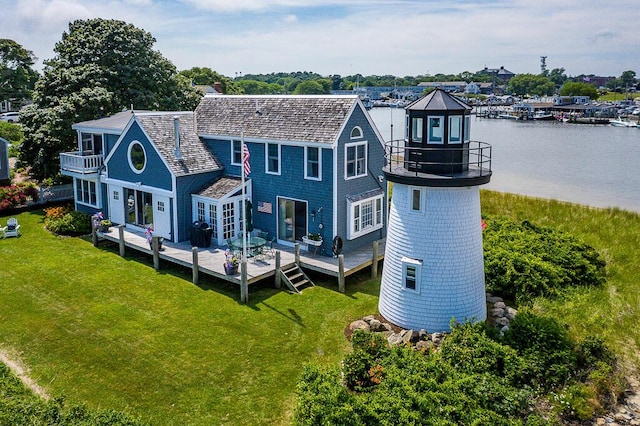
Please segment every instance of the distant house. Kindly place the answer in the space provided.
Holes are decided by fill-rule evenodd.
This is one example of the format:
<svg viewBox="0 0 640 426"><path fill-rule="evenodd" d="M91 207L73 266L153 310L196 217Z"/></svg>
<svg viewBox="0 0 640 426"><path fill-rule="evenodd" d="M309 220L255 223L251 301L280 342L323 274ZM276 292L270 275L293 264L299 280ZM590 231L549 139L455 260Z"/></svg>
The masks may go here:
<svg viewBox="0 0 640 426"><path fill-rule="evenodd" d="M73 128L78 132L78 152L60 154L62 174L74 177L76 209L92 213L100 210L114 222L135 230L152 224L157 235L176 242L189 240L194 221L211 224L213 244L225 245L227 240L241 235L243 229L241 169L242 165L241 140L245 142L250 154L251 172L245 182L245 191L252 204L252 227L271 234L280 244L293 245L310 233L319 233L323 241L320 252L331 256L332 241L339 236L345 252L384 237L386 232L386 182L382 173L384 162L383 140L358 96L238 96L216 95L204 97L195 112L162 112L128 111L107 118L74 124Z"/></svg>
<svg viewBox="0 0 640 426"><path fill-rule="evenodd" d="M433 89L438 88L443 90L447 92L463 92L468 83L461 81L456 81L452 82L422 82L417 85L425 89L429 88Z"/></svg>
<svg viewBox="0 0 640 426"><path fill-rule="evenodd" d="M8 152L9 150L9 142L1 137L0 140L0 181L10 179L10 175L9 156Z"/></svg>

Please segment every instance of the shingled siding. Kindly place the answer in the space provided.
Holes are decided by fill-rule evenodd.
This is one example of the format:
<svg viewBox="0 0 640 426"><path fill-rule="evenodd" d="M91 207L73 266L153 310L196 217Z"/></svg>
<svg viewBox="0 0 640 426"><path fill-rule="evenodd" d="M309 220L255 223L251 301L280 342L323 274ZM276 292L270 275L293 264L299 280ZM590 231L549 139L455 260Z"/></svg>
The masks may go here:
<svg viewBox="0 0 640 426"><path fill-rule="evenodd" d="M108 177L133 183L138 182L145 186L163 189L172 191L172 181L171 174L153 146L148 140L138 124L134 122L127 133L126 133L115 151L109 160L107 169L108 173ZM146 156L146 165L144 171L139 174L133 172L129 164L128 157L128 148L130 143L135 140L138 141L144 147Z"/></svg>
<svg viewBox="0 0 640 426"><path fill-rule="evenodd" d="M381 142L371 126L364 113L360 108L356 108L339 139L339 146L336 153L337 157L337 178L338 182L337 197L337 235L343 239L343 252L348 253L348 251L369 244L386 236L387 216L387 203L386 196L383 200L383 221L384 225L382 229L374 231L352 240L347 240L348 218L348 211L347 198L361 193L380 188L386 193L386 180L379 181L378 176L383 175L382 170L384 163L384 149ZM344 175L345 159L345 144L366 141L368 149L367 156L368 176L346 180ZM351 131L355 126L359 126L363 132L363 138L350 139Z"/></svg>
<svg viewBox="0 0 640 426"><path fill-rule="evenodd" d="M380 312L385 318L402 327L419 330L424 328L430 332L449 331L452 317L458 321L473 320L482 321L486 319L484 272L479 187L447 188L425 188L426 200L422 212L411 212L411 187L401 184L395 184L391 203L389 228L385 252L385 262L382 277L379 305ZM403 280L403 257L422 262L417 291L406 289Z"/></svg>
<svg viewBox="0 0 640 426"><path fill-rule="evenodd" d="M178 238L180 242L189 240L191 235L191 229L193 225L193 215L191 194L198 192L202 188L210 183L219 176L222 175L222 171L215 171L208 173L203 173L184 176L176 178L176 198L177 212L174 213L178 219Z"/></svg>

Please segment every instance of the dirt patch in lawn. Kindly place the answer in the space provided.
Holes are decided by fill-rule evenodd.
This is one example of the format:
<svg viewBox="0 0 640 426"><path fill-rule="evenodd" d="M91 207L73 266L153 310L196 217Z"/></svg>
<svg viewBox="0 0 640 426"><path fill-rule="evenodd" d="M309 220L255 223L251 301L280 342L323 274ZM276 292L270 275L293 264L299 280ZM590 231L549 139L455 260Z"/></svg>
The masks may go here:
<svg viewBox="0 0 640 426"><path fill-rule="evenodd" d="M27 370L19 358L5 350L0 348L0 361L8 367L16 377L23 382L25 386L31 390L35 394L43 398L48 400L50 397L46 390L37 384L29 375Z"/></svg>

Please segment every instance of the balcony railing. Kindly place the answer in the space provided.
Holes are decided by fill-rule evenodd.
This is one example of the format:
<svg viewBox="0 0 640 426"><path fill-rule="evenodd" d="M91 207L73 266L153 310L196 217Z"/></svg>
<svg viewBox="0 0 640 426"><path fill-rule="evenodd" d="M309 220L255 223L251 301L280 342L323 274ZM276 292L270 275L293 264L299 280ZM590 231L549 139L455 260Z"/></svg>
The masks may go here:
<svg viewBox="0 0 640 426"><path fill-rule="evenodd" d="M419 146L407 146L407 140L395 140L385 143L385 152L386 164L383 169L389 180L399 182L420 184L422 180L426 185L447 186L456 186L468 184L474 185L488 182L491 176L491 145L485 142L475 141L460 145L436 145L427 147Z"/></svg>
<svg viewBox="0 0 640 426"><path fill-rule="evenodd" d="M102 154L85 154L81 152L72 152L68 153L61 153L60 158L61 170L63 171L87 174L97 173L102 165L104 158Z"/></svg>

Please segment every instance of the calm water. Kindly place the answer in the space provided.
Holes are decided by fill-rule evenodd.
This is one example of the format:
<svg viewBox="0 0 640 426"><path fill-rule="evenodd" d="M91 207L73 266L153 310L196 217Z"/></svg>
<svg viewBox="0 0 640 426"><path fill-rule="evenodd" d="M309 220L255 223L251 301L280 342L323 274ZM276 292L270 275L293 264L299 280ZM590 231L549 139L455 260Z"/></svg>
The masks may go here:
<svg viewBox="0 0 640 426"><path fill-rule="evenodd" d="M615 207L640 212L640 128L630 128L550 122L523 122L512 120L474 118L471 122L471 139L490 143L492 147L492 167L493 175L490 183L483 188L567 201L599 207ZM391 123L393 123L393 139L404 137L404 109L374 108L369 112L386 141L391 137Z"/></svg>

